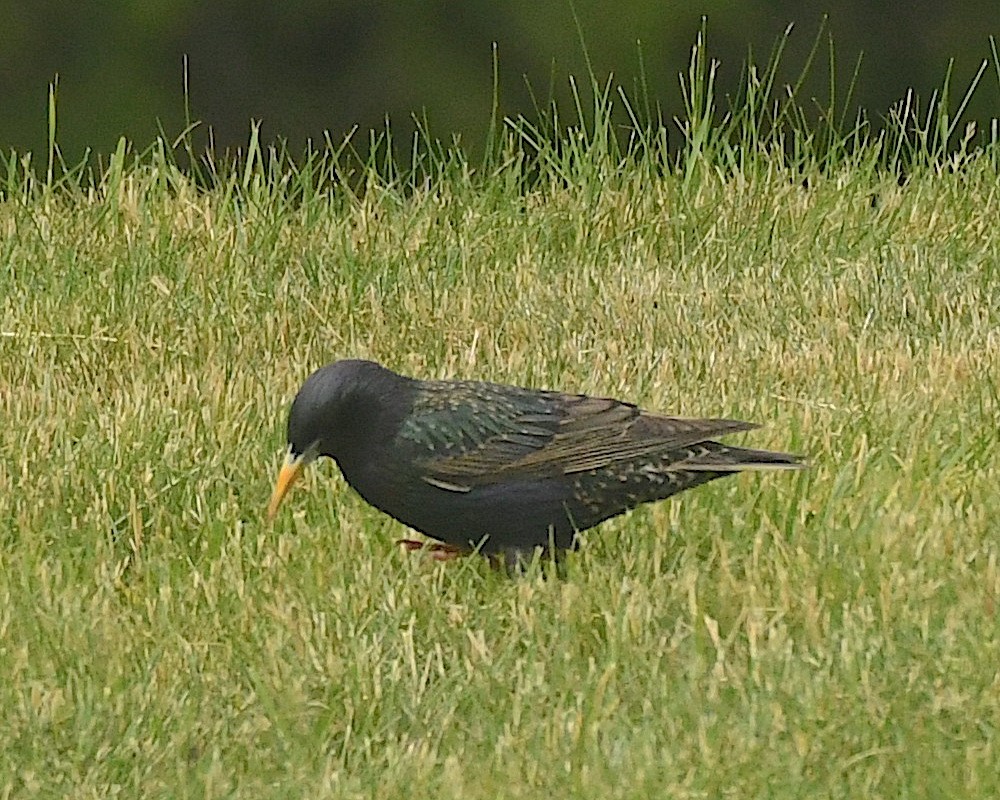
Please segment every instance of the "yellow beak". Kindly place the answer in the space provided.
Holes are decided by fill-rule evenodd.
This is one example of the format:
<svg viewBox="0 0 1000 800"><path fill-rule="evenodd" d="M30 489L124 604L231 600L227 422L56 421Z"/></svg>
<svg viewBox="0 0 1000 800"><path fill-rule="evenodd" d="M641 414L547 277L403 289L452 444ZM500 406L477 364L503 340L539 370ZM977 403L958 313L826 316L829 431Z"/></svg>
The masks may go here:
<svg viewBox="0 0 1000 800"><path fill-rule="evenodd" d="M267 520L273 520L283 499L297 479L302 475L305 465L305 460L301 457L296 457L289 454L279 473L272 496L267 509Z"/></svg>

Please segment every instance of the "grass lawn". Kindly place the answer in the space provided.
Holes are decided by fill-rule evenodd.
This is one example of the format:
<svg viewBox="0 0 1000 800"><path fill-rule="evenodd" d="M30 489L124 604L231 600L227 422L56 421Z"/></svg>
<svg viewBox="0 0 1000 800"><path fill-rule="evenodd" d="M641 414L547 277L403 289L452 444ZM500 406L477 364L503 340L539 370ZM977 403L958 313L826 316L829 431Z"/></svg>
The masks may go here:
<svg viewBox="0 0 1000 800"><path fill-rule="evenodd" d="M625 154L608 141L606 119L551 137L523 121L510 124L486 170L441 151L401 178L372 163L343 183L330 176L331 152L299 168L255 148L204 190L158 150L133 157L123 147L105 169L48 181L14 158L4 165L0 221L0 797L386 797L435 798L1000 797L1000 467L1000 150L994 140L947 159L927 137L848 137L822 151L798 121L795 141L755 133L748 119L698 128L694 107L683 154L668 169L652 137ZM757 420L766 427L733 441L807 455L809 471L730 477L591 530L561 579L508 579L473 559L443 565L398 551L406 529L362 503L328 461L312 470L269 527L263 513L283 451L287 403L312 368L346 356L370 357L413 376L474 378L616 396L665 412Z"/></svg>

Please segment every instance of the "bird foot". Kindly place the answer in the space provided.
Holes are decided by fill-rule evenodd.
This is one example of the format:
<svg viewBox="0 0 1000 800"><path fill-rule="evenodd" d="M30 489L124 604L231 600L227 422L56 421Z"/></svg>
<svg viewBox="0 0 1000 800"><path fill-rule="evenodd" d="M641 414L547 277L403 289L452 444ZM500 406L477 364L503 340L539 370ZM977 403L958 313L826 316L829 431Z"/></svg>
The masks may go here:
<svg viewBox="0 0 1000 800"><path fill-rule="evenodd" d="M466 555L466 551L461 548L443 543L437 542L430 542L408 539L399 539L396 543L401 546L408 552L413 552L419 550L426 551L429 556L437 561L448 561Z"/></svg>

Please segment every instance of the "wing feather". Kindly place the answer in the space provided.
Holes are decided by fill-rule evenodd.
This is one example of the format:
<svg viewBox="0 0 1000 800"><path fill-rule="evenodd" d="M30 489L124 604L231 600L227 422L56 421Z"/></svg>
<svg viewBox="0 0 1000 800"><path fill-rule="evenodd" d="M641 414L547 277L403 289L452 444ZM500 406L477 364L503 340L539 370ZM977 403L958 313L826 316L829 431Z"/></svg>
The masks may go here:
<svg viewBox="0 0 1000 800"><path fill-rule="evenodd" d="M448 402L431 394L412 417L403 436L421 444L426 455L420 462L424 481L451 491L467 491L477 485L560 476L602 469L614 464L665 455L667 451L687 448L713 437L757 427L750 423L724 419L696 419L648 414L632 404L611 399L546 392L536 392L486 384L436 384L447 388Z"/></svg>

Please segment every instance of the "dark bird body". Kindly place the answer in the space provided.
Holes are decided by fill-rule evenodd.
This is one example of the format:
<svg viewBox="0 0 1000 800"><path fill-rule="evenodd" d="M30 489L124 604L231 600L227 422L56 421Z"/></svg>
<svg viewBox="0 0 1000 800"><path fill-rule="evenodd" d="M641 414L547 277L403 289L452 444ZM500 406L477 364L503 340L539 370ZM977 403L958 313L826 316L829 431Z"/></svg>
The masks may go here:
<svg viewBox="0 0 1000 800"><path fill-rule="evenodd" d="M271 502L271 515L304 465L318 456L334 457L347 481L367 502L417 531L456 548L513 557L539 547L574 548L577 533L643 503L659 500L715 479L747 469L795 469L803 465L792 455L723 445L712 438L757 427L751 423L722 419L690 419L653 414L621 401L472 381L423 381L401 376L370 361L344 360L322 367L308 378L293 402L288 423L289 456Z"/></svg>

